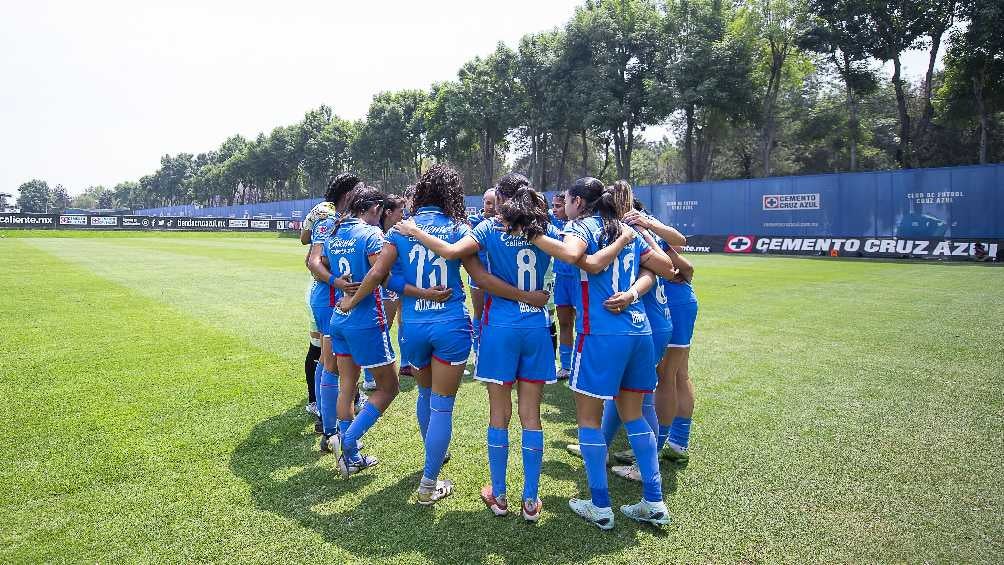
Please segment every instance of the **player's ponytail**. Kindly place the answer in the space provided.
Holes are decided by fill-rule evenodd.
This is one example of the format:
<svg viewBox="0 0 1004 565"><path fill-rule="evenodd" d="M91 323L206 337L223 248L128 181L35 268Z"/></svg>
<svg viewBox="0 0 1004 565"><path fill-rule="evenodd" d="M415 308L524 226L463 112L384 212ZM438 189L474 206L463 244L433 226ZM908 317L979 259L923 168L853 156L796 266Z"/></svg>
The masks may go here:
<svg viewBox="0 0 1004 565"><path fill-rule="evenodd" d="M507 233L518 231L528 239L533 239L540 235L546 234L549 223L547 202L542 195L529 186L522 186L515 191L512 197L503 200L499 208L500 216L507 226Z"/></svg>
<svg viewBox="0 0 1004 565"><path fill-rule="evenodd" d="M568 190L569 196L582 198L584 205L584 214L590 214L594 213L600 216L603 224L604 240L599 243L604 246L620 236L622 227L619 218L627 211L623 207L623 198L619 196L613 187L605 187L600 180L590 177L577 179Z"/></svg>

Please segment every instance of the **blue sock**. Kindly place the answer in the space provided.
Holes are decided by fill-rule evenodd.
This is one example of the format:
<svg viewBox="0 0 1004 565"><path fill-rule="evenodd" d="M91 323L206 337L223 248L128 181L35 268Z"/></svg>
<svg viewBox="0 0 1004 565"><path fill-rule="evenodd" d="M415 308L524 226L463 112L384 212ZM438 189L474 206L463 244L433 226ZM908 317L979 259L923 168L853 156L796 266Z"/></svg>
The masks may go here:
<svg viewBox="0 0 1004 565"><path fill-rule="evenodd" d="M479 347L481 323L481 319L472 319L471 330L472 328L472 341L473 349L476 358Z"/></svg>
<svg viewBox="0 0 1004 565"><path fill-rule="evenodd" d="M399 322L398 329L398 349L399 353L400 367L409 366L409 361L405 354L405 350L402 343L403 331Z"/></svg>
<svg viewBox="0 0 1004 565"><path fill-rule="evenodd" d="M543 457L543 430L534 430L524 429L522 433L522 452L524 472L524 481L523 500L537 500Z"/></svg>
<svg viewBox="0 0 1004 565"><path fill-rule="evenodd" d="M671 429L671 425L664 425L660 424L658 427L657 450L662 450L665 445L667 440L669 437Z"/></svg>
<svg viewBox="0 0 1004 565"><path fill-rule="evenodd" d="M322 422L324 434L329 435L336 433L337 429L337 412L336 407L339 391L339 376L324 369L320 381L319 400L320 409L322 416Z"/></svg>
<svg viewBox="0 0 1004 565"><path fill-rule="evenodd" d="M506 476L509 448L509 438L508 429L497 428L489 426L487 432L487 445L490 475L491 476L492 494L497 497L506 494Z"/></svg>
<svg viewBox="0 0 1004 565"><path fill-rule="evenodd" d="M341 447L347 459L354 459L358 451L358 446L354 443L350 446L345 440L348 430L353 422L353 420L344 421L339 419L338 426L339 432L341 439Z"/></svg>
<svg viewBox="0 0 1004 565"><path fill-rule="evenodd" d="M625 429L637 462L643 485L643 498L650 502L658 502L663 500L662 496L661 479L656 448L656 440L652 431L647 422L642 417L629 422L625 422Z"/></svg>
<svg viewBox="0 0 1004 565"><path fill-rule="evenodd" d="M418 386L418 398L416 404L416 415L421 435L424 442L429 427L430 411L431 387L424 387Z"/></svg>
<svg viewBox="0 0 1004 565"><path fill-rule="evenodd" d="M610 446L617 433L620 428L621 420L617 411L616 405L613 400L606 400L604 403L601 424L602 433L607 446Z"/></svg>
<svg viewBox="0 0 1004 565"><path fill-rule="evenodd" d="M642 416L648 424L651 430L655 431L659 429L659 424L655 404L655 398L654 393L648 393L643 397L642 408Z"/></svg>
<svg viewBox="0 0 1004 565"><path fill-rule="evenodd" d="M430 412L429 425L425 441L426 454L424 472L424 479L437 480L452 434L452 412L455 400L454 396L443 396L432 392L430 400Z"/></svg>
<svg viewBox="0 0 1004 565"><path fill-rule="evenodd" d="M678 446L683 448L687 448L689 443L690 430L692 422L692 418L675 417L672 423L672 427L670 432L669 441Z"/></svg>
<svg viewBox="0 0 1004 565"><path fill-rule="evenodd" d="M320 411L320 390L323 371L323 365L319 360L316 364L314 375L314 395L318 408L319 413Z"/></svg>
<svg viewBox="0 0 1004 565"><path fill-rule="evenodd" d="M591 493L592 502L595 506L608 509L611 505L607 480L606 466L607 448L602 432L598 429L580 427L578 431L579 442Z"/></svg>
<svg viewBox="0 0 1004 565"><path fill-rule="evenodd" d="M373 383L375 382L374 378L369 369L364 369L364 382L369 383Z"/></svg>
<svg viewBox="0 0 1004 565"><path fill-rule="evenodd" d="M562 369L569 370L571 367L572 349L572 345L559 344L559 352L560 364Z"/></svg>
<svg viewBox="0 0 1004 565"><path fill-rule="evenodd" d="M381 411L368 401L356 416L352 423L343 434L343 445L347 445L346 449L347 459L354 460L358 457L358 440L374 425L381 415Z"/></svg>

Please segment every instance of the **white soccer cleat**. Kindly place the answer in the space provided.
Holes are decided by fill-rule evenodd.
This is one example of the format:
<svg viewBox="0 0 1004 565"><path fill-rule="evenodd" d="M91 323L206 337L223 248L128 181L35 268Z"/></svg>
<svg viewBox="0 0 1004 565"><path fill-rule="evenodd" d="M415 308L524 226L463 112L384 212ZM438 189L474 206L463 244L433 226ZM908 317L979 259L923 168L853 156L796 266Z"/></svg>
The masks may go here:
<svg viewBox="0 0 1004 565"><path fill-rule="evenodd" d="M338 458L337 465L339 470L344 478L347 479L352 475L360 472L365 469L377 465L379 461L376 457L360 454L356 460L348 461L344 453Z"/></svg>
<svg viewBox="0 0 1004 565"><path fill-rule="evenodd" d="M370 392L377 390L377 385L375 381L370 381L364 380L362 386L362 390Z"/></svg>
<svg viewBox="0 0 1004 565"><path fill-rule="evenodd" d="M670 518L667 507L663 501L657 502L651 502L642 500L634 505L625 505L620 507L621 512L628 517L639 522L649 523L658 526L666 525L670 522Z"/></svg>
<svg viewBox="0 0 1004 565"><path fill-rule="evenodd" d="M317 402L311 402L305 405L305 412L316 417L320 417L320 413L317 406Z"/></svg>
<svg viewBox="0 0 1004 565"><path fill-rule="evenodd" d="M566 380L570 378L571 370L562 368L557 371L556 376L558 380Z"/></svg>
<svg viewBox="0 0 1004 565"><path fill-rule="evenodd" d="M582 458L581 447L579 444L566 444L566 450L571 454Z"/></svg>
<svg viewBox="0 0 1004 565"><path fill-rule="evenodd" d="M417 503L426 506L430 506L434 504L438 501L449 496L453 493L454 486L451 480L437 480L435 487L425 488L420 486L417 492Z"/></svg>
<svg viewBox="0 0 1004 565"><path fill-rule="evenodd" d="M573 498L569 500L569 507L577 514L584 519L603 530L611 530L614 526L614 515L611 508L600 508L596 506L589 500L585 500Z"/></svg>
<svg viewBox="0 0 1004 565"><path fill-rule="evenodd" d="M625 479L638 482L641 482L641 477L639 469L635 463L631 465L619 466L615 466L611 469L614 474Z"/></svg>

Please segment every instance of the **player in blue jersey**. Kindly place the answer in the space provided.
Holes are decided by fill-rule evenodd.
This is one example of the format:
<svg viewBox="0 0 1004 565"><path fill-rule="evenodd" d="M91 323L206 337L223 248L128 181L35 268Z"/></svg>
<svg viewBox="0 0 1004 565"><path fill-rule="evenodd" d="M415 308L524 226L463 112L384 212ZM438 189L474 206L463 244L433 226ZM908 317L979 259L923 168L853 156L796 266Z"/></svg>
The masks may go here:
<svg viewBox="0 0 1004 565"><path fill-rule="evenodd" d="M643 396L656 390L656 376L650 324L639 297L654 285L654 273L671 277L677 272L664 256L652 253L644 239L635 239L622 250L609 268L595 274L580 270L580 296L577 306L576 349L569 386L575 392L579 438L592 500L571 499L568 504L575 512L601 529L611 529L614 524L606 475L607 445L600 428L604 400L614 399L639 466L643 485L643 498L638 504L621 506L621 511L632 519L657 525L668 523L669 515L663 500L654 432L642 416ZM541 235L533 242L556 258L574 265L584 254L594 253L616 240L628 227L618 220L628 211L630 204L595 178L578 179L566 192L566 213L570 219L561 242Z"/></svg>
<svg viewBox="0 0 1004 565"><path fill-rule="evenodd" d="M329 184L325 194L325 200L313 208L305 218L300 237L302 243L312 245L305 261L313 276L307 295L307 302L311 312L311 345L305 365L315 402L312 412L318 419L314 430L324 434L324 418L321 412L323 382L336 383L335 362L330 349L330 339L326 337L327 326L336 297L336 292L351 290L356 286L339 278L331 279L329 269L325 262L322 243L330 233L333 222L345 209L352 191L363 183L355 173L348 172L337 175ZM330 408L328 420L328 434L335 433L335 405L329 389L328 402ZM327 450L329 444L322 437L321 450ZM316 229L323 222L324 230Z"/></svg>
<svg viewBox="0 0 1004 565"><path fill-rule="evenodd" d="M679 232L655 218L644 214L630 214L624 218L629 223L649 230L673 244L664 249L679 269L677 276L663 281L663 286L671 316L673 329L665 360L660 369L660 382L656 395L656 402L659 419L658 446L661 451L668 442L669 449L662 451L669 460L686 460L688 456L689 441L694 405L694 389L689 377L689 358L690 346L698 310L698 302L691 283L694 271L691 263L679 253L686 241Z"/></svg>
<svg viewBox="0 0 1004 565"><path fill-rule="evenodd" d="M469 283L471 291L471 300L474 313L472 322L474 351L477 352L480 340L480 324L484 303L484 294L473 278L469 277ZM476 227L485 220L492 218L496 215L498 202L496 188L489 188L483 195L483 209L467 218L472 228ZM485 252L479 252L478 257L482 264L487 266L487 260Z"/></svg>
<svg viewBox="0 0 1004 565"><path fill-rule="evenodd" d="M556 259L553 266L554 276L554 283L553 302L555 306L559 332L559 356L560 368L557 374L558 379L567 379L570 375L574 335L575 309L575 299L579 289L578 270L574 265L570 265ZM559 231L563 231L568 218L565 212L565 192L558 192L552 199L552 211L550 216L551 222Z"/></svg>
<svg viewBox="0 0 1004 565"><path fill-rule="evenodd" d="M430 505L453 493L453 482L438 479L452 433L452 413L456 395L471 346L471 321L465 306L465 295L460 277L460 261L442 258L414 239L391 229L382 252L354 295L343 298L340 304L343 311L356 307L360 298L377 287L390 274L393 264L398 263L407 283L424 288L441 285L453 290L450 298L441 304L405 296L402 309L403 348L412 365L419 390L417 416L425 444L425 465L417 494L419 504ZM463 182L459 174L447 165L436 164L423 174L416 186L414 198L414 221L422 230L450 243L460 240L471 230L464 212ZM505 283L485 270L475 255L464 259L463 265L485 292L540 307L547 303L547 294L522 291Z"/></svg>
<svg viewBox="0 0 1004 565"><path fill-rule="evenodd" d="M481 499L496 516L505 516L509 511L506 495L506 476L509 440L508 429L512 411L511 391L515 384L518 392L518 409L522 429L522 457L525 477L521 513L525 520L537 521L542 508L538 490L543 453L543 432L540 421L540 405L544 384L555 382L554 352L550 340L549 322L546 310L486 293L481 325L481 345L478 351L474 378L486 384L490 405L489 425L486 439L491 480L481 491ZM399 227L401 233L412 237L441 257L454 260L483 252L487 270L509 284L530 292L542 292L550 257L527 240L548 232L555 238L561 236L549 222L546 202L523 175L509 174L502 178L496 188L498 215L480 223L467 236L452 244L424 232L413 222L403 222ZM614 259L615 252L606 257L606 265Z"/></svg>
<svg viewBox="0 0 1004 565"><path fill-rule="evenodd" d="M333 351L337 358L339 395L337 406L341 453L338 457L338 467L345 478L377 463L377 458L359 453L357 442L375 423L398 394L398 384L394 353L391 346L388 323L380 288L359 297L358 307L349 312L343 312L335 308L329 327ZM346 214L337 220L324 246L328 262L339 276L349 281L364 277L383 247L383 232L379 225L385 196L375 188L365 187L355 191ZM360 368L370 369L378 386L357 416L354 412L353 397L359 378ZM335 440L332 451L337 453L339 442Z"/></svg>

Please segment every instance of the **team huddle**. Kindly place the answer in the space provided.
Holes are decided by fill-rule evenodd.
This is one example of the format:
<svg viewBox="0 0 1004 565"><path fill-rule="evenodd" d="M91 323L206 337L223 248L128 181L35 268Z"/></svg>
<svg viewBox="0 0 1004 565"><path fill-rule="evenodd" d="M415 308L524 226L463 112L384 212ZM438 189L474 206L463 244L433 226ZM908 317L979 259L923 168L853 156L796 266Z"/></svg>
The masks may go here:
<svg viewBox="0 0 1004 565"><path fill-rule="evenodd" d="M605 467L615 459L614 474L642 483L641 501L619 507L625 516L660 526L671 520L662 496L659 454L671 460L686 460L694 399L687 369L690 342L697 313L697 301L692 288L693 266L679 252L685 236L644 211L626 181L607 186L595 178L581 178L548 203L523 175L507 174L485 196L485 209L473 216L466 215L462 177L447 165L433 165L403 197L383 194L350 172L338 175L330 184L323 201L305 218L300 242L311 245L306 264L314 278L307 297L314 325L305 366L310 411L317 416L321 450L333 454L345 479L379 463L377 457L362 452L362 440L399 393L399 374L415 377L418 393L416 415L425 449L424 469L416 493L418 504L431 505L453 493L454 483L439 476L448 459L455 400L472 348L475 354L474 378L486 386L490 411L486 439L491 483L481 488L481 500L497 517L509 514L506 477L513 388L517 391L524 476L520 513L526 521L536 521L543 510L538 491L545 448L539 410L545 386L565 378L574 393L579 441L567 449L583 458L591 497L569 500L571 510L605 531L615 526ZM623 425L631 450L608 454L608 448ZM460 265L468 272L475 313L473 321L467 309ZM389 331L396 318L401 373ZM554 274L553 293L546 290L549 270Z"/></svg>

